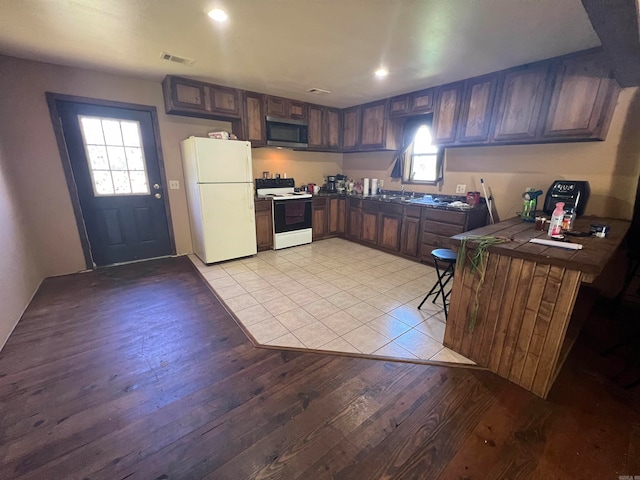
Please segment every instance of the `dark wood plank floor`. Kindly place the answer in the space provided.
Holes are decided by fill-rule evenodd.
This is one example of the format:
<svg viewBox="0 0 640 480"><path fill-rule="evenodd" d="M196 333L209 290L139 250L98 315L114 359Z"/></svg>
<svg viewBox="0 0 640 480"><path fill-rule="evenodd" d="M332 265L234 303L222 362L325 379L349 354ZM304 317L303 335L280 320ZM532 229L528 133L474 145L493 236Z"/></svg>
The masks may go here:
<svg viewBox="0 0 640 480"><path fill-rule="evenodd" d="M588 366L588 348L577 345L546 402L486 371L386 362L366 359L254 348L201 280L187 258L173 258L46 280L0 354L0 479L69 479L432 479L535 478L548 479L618 479L619 475L640 475L640 415L631 395Z"/></svg>

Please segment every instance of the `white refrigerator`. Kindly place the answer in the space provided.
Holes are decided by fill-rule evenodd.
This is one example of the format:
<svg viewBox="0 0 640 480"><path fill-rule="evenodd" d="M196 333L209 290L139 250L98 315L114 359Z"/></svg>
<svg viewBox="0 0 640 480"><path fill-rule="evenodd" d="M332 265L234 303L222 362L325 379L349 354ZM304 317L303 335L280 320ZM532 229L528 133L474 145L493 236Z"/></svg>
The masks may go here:
<svg viewBox="0 0 640 480"><path fill-rule="evenodd" d="M205 263L213 263L257 254L254 205L254 192L250 143L245 141L223 140L195 137L191 137L181 142L181 149L194 253Z"/></svg>

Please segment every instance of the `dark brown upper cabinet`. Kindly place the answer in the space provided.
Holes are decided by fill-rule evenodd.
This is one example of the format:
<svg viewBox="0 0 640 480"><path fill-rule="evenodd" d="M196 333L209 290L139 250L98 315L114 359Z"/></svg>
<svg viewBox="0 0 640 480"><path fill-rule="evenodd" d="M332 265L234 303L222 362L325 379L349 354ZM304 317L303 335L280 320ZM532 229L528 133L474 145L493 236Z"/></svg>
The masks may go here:
<svg viewBox="0 0 640 480"><path fill-rule="evenodd" d="M544 64L529 68L527 67L503 73L498 106L494 122L493 140L500 142L521 142L534 140L537 136L540 112L542 106L549 73L549 64Z"/></svg>
<svg viewBox="0 0 640 480"><path fill-rule="evenodd" d="M462 143L483 143L488 141L490 133L491 120L493 115L495 99L498 82L498 75L493 74L465 81L465 85L457 135L457 142Z"/></svg>
<svg viewBox="0 0 640 480"><path fill-rule="evenodd" d="M243 129L244 135L243 139L250 141L253 147L266 146L265 116L264 113L264 95L252 92L244 92L244 104L245 110L243 118Z"/></svg>
<svg viewBox="0 0 640 480"><path fill-rule="evenodd" d="M542 135L544 139L568 140L573 139L605 139L610 121L619 91L617 81L609 76L609 70L602 55L594 54L586 57L570 58L561 63L554 71L555 81L550 103Z"/></svg>
<svg viewBox="0 0 640 480"><path fill-rule="evenodd" d="M211 84L174 76L167 76L162 82L166 113L217 119L239 119L241 115L241 92L237 89Z"/></svg>
<svg viewBox="0 0 640 480"><path fill-rule="evenodd" d="M307 120L307 107L305 103L298 101L279 97L269 96L265 96L266 114L268 116L297 120Z"/></svg>
<svg viewBox="0 0 640 480"><path fill-rule="evenodd" d="M358 141L360 133L360 120L361 106L348 108L343 110L343 140L342 149L345 151L355 151L358 147Z"/></svg>
<svg viewBox="0 0 640 480"><path fill-rule="evenodd" d="M313 150L329 151L340 149L341 119L342 117L341 111L338 109L309 104L307 109L308 115L308 149Z"/></svg>
<svg viewBox="0 0 640 480"><path fill-rule="evenodd" d="M360 150L394 150L399 147L401 130L398 124L396 124L389 120L388 110L389 106L389 100L385 99L360 106L361 108L361 117L360 138L358 144Z"/></svg>
<svg viewBox="0 0 640 480"><path fill-rule="evenodd" d="M436 88L429 88L427 89L411 93L409 100L409 113L413 114L432 113L434 106L434 99L436 92Z"/></svg>
<svg viewBox="0 0 640 480"><path fill-rule="evenodd" d="M462 99L463 83L456 83L442 86L439 90L434 112L433 139L436 144L440 145L453 144L455 140L458 123L458 118Z"/></svg>
<svg viewBox="0 0 640 480"><path fill-rule="evenodd" d="M390 98L389 115L393 117L396 116L404 116L410 113L409 104L410 106L410 95L408 94Z"/></svg>

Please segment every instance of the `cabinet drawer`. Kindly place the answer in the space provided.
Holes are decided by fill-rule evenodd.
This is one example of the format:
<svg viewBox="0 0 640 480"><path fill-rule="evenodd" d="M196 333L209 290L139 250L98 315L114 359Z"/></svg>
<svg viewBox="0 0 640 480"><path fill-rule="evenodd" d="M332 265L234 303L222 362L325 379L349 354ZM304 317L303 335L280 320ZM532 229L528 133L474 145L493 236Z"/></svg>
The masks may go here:
<svg viewBox="0 0 640 480"><path fill-rule="evenodd" d="M403 212L403 208L402 205L398 205L380 202L378 201L363 201L363 210L370 212L381 213L402 216Z"/></svg>
<svg viewBox="0 0 640 480"><path fill-rule="evenodd" d="M424 208L423 219L435 220L439 222L443 222L458 225L464 225L465 223L466 213L453 211L433 209L431 208Z"/></svg>
<svg viewBox="0 0 640 480"><path fill-rule="evenodd" d="M420 218L422 209L421 207L413 206L406 206L404 211L404 215L408 217Z"/></svg>
<svg viewBox="0 0 640 480"><path fill-rule="evenodd" d="M464 230L462 226L429 221L428 220L423 222L423 233L426 234L430 233L440 235L447 237L453 236L463 232Z"/></svg>
<svg viewBox="0 0 640 480"><path fill-rule="evenodd" d="M322 197L314 196L312 200L312 206L315 207L322 207L326 206L328 197Z"/></svg>
<svg viewBox="0 0 640 480"><path fill-rule="evenodd" d="M423 232L422 239L422 243L427 245L431 248L450 248L452 244L448 237L431 233Z"/></svg>

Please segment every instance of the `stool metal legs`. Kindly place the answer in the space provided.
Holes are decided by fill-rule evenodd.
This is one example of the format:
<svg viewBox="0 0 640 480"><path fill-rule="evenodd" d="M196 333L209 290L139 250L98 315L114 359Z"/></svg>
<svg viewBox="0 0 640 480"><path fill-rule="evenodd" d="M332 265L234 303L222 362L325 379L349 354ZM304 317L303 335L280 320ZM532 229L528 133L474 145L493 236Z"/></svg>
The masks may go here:
<svg viewBox="0 0 640 480"><path fill-rule="evenodd" d="M446 319L448 316L447 300L451 293L451 290L445 293L445 288L453 277L454 274L455 262L447 262L447 268L443 271L441 271L437 258L434 258L435 265L437 276L437 280L417 308L420 309L425 302L431 295L435 295L432 301L435 304L439 296L441 295L444 307L445 317Z"/></svg>

